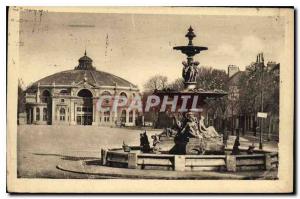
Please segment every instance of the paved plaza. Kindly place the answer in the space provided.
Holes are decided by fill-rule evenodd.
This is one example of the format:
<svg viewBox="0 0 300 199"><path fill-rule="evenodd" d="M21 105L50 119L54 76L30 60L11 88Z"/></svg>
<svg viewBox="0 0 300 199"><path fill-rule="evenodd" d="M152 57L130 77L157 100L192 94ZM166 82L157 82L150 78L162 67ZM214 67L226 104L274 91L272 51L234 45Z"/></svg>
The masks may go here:
<svg viewBox="0 0 300 199"><path fill-rule="evenodd" d="M102 127L90 126L64 126L34 125L19 125L18 130L18 176L24 178L95 178L95 176L91 174L83 174L68 172L57 169L57 165L78 165L78 163L87 160L95 160L100 158L100 154L101 148L108 148L121 147L123 142L129 145L139 145L139 134L144 130L121 128ZM249 139L241 137L241 148L246 148L254 140L249 141ZM278 146L274 143L269 143L264 146L269 150L276 151ZM147 131L149 138L152 134L159 133L163 130L155 130ZM230 137L228 144L228 148L232 147L234 141L234 137ZM212 172L207 175L214 175Z"/></svg>

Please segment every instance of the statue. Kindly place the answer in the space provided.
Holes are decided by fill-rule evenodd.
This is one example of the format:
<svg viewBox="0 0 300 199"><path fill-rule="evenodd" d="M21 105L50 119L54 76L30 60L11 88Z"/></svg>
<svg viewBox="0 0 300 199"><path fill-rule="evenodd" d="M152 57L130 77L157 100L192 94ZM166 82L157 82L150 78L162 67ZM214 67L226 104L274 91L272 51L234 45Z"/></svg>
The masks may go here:
<svg viewBox="0 0 300 199"><path fill-rule="evenodd" d="M131 149L130 148L125 142L123 139L123 143L122 147L125 153L126 152L130 152Z"/></svg>
<svg viewBox="0 0 300 199"><path fill-rule="evenodd" d="M185 82L196 82L196 78L198 74L197 66L199 65L199 62L193 62L193 60L190 64L184 61L182 63L184 67L183 66L182 77L183 77Z"/></svg>
<svg viewBox="0 0 300 199"><path fill-rule="evenodd" d="M185 116L182 121L178 121L176 117L174 117L175 119L175 123L177 124L178 132L179 134L184 135L187 137L198 138L216 138L220 137L219 135L213 126L206 127L204 123L204 116L201 116L199 121L192 112L188 112Z"/></svg>
<svg viewBox="0 0 300 199"><path fill-rule="evenodd" d="M252 145L249 146L247 150L247 154L253 154L254 153L254 149L255 147L253 142Z"/></svg>
<svg viewBox="0 0 300 199"><path fill-rule="evenodd" d="M197 119L193 114L194 113L188 112L186 115L184 124L183 125L180 131L181 134L185 134L188 137L202 138L202 137L199 132L199 128L198 124Z"/></svg>
<svg viewBox="0 0 300 199"><path fill-rule="evenodd" d="M235 140L232 151L231 155L239 155L240 153L239 147L240 145L239 139L239 135L238 135Z"/></svg>
<svg viewBox="0 0 300 199"><path fill-rule="evenodd" d="M206 138L214 138L219 137L219 135L213 126L206 127L204 123L204 121L205 117L203 116L200 117L199 126L199 130L201 134L204 134L202 135Z"/></svg>
<svg viewBox="0 0 300 199"><path fill-rule="evenodd" d="M156 135L152 135L151 137L153 140L153 145L152 143L153 147L153 151L154 153L158 153L160 148L159 147L160 140L159 135L155 134Z"/></svg>
<svg viewBox="0 0 300 199"><path fill-rule="evenodd" d="M152 137L153 141L153 152L157 154L157 151L163 151L168 147L170 143L175 142L175 144L168 152L171 154L206 154L213 153L224 154L224 146L220 136L212 126L206 127L204 123L204 118L202 115L199 120L192 112L186 112L180 120L173 114L174 124L173 128L166 128L161 134ZM176 133L175 137L172 136Z"/></svg>
<svg viewBox="0 0 300 199"><path fill-rule="evenodd" d="M140 136L140 144L141 150L143 153L147 153L150 152L150 145L147 134L146 135L146 131L143 132L145 133L141 133Z"/></svg>

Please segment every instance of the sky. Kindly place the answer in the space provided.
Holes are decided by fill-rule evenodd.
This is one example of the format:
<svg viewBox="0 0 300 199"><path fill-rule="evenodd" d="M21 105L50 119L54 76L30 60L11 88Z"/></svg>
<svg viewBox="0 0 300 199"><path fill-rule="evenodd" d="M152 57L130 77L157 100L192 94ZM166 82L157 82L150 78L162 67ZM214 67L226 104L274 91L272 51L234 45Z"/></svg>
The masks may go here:
<svg viewBox="0 0 300 199"><path fill-rule="evenodd" d="M284 43L284 17L258 16L176 15L140 14L113 14L38 12L28 11L21 11L19 60L20 66L20 77L26 86L44 77L60 71L74 69L78 64L78 60L87 50L87 55L93 59L93 64L97 70L108 72L126 79L142 89L144 84L150 77L158 74L167 76L170 82L181 77L182 63L186 56L172 49L175 45L187 45L187 39L184 37L189 26L192 26L197 37L193 41L194 45L205 46L209 49L195 56L195 60L199 61L201 66L209 66L219 69L227 70L228 65L237 65L242 70L252 62L256 60L257 53L264 52L265 61L281 62L282 50Z"/></svg>

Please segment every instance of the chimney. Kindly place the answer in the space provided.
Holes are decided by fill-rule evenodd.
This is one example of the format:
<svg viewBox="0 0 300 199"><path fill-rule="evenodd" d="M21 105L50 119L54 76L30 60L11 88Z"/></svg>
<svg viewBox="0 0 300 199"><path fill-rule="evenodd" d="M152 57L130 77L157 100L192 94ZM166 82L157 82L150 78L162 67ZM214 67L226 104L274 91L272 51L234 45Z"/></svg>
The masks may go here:
<svg viewBox="0 0 300 199"><path fill-rule="evenodd" d="M228 73L229 79L231 77L238 72L239 72L239 67L234 65L229 65L228 68Z"/></svg>
<svg viewBox="0 0 300 199"><path fill-rule="evenodd" d="M263 53L259 53L257 56L256 64L257 63L264 63L264 60Z"/></svg>

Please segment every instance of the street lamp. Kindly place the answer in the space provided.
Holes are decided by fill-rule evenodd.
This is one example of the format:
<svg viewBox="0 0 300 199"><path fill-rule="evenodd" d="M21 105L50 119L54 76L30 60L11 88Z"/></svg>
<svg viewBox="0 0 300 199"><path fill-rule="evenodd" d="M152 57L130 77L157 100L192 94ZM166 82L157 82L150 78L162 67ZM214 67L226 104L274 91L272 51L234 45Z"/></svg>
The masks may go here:
<svg viewBox="0 0 300 199"><path fill-rule="evenodd" d="M260 85L261 89L261 112L263 113L264 110L263 105L263 99L264 91L263 87L264 71L264 66L265 68L264 63L263 55L261 52L261 61L259 65L260 65L261 71ZM261 117L260 133L259 142L259 149L263 149L263 117Z"/></svg>
<svg viewBox="0 0 300 199"><path fill-rule="evenodd" d="M235 93L235 91L233 88L230 95L231 97L231 110L232 122L231 120L232 126L232 130L231 128L232 132L232 135L234 135L234 107L236 104L237 97Z"/></svg>
<svg viewBox="0 0 300 199"><path fill-rule="evenodd" d="M234 92L232 92L231 95L231 134L234 135L234 119L233 115L234 111L233 106L234 108L233 104L234 106Z"/></svg>

